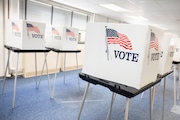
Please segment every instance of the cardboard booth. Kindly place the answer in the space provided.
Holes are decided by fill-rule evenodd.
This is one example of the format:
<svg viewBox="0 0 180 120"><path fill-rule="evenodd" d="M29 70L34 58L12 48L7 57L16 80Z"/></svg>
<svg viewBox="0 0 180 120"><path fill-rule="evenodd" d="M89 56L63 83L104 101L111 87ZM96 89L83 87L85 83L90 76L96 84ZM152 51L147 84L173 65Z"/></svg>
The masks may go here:
<svg viewBox="0 0 180 120"><path fill-rule="evenodd" d="M174 56L173 57L173 61L178 62L180 62L180 38L176 37L175 46Z"/></svg>
<svg viewBox="0 0 180 120"><path fill-rule="evenodd" d="M63 32L64 42L63 40L62 50L77 50L78 48L78 31L80 31L76 28L66 27L64 27Z"/></svg>
<svg viewBox="0 0 180 120"><path fill-rule="evenodd" d="M77 50L78 48L78 29L69 27L65 27L61 28L63 27L48 26L47 28L46 35L46 47L49 47L61 50Z"/></svg>
<svg viewBox="0 0 180 120"><path fill-rule="evenodd" d="M6 25L6 36L5 45L6 45L17 48L22 49L45 49L45 24L43 23L29 21L23 20L7 20Z"/></svg>
<svg viewBox="0 0 180 120"><path fill-rule="evenodd" d="M48 47L57 49L61 49L62 48L63 40L63 27L58 26L54 26L48 25L46 27L46 42L45 46Z"/></svg>
<svg viewBox="0 0 180 120"><path fill-rule="evenodd" d="M83 73L105 80L114 82L138 89L139 89L156 80L158 71L160 46L164 31L158 28L146 25L119 24L107 23L88 23L87 26L85 42L84 60L82 72Z"/></svg>
<svg viewBox="0 0 180 120"><path fill-rule="evenodd" d="M164 34L161 44L160 58L159 65L159 70L158 74L163 75L171 71L171 69L173 58L175 47L175 42L176 38L174 34L170 33L164 33Z"/></svg>

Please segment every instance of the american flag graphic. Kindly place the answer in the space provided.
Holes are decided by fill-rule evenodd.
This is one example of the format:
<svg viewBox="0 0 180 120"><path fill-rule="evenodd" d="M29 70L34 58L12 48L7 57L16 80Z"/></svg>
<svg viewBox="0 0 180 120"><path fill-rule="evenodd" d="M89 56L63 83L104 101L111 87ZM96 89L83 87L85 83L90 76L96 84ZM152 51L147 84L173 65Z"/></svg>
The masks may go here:
<svg viewBox="0 0 180 120"><path fill-rule="evenodd" d="M150 49L153 48L157 51L158 51L158 39L155 35L155 33L151 32L150 43Z"/></svg>
<svg viewBox="0 0 180 120"><path fill-rule="evenodd" d="M74 31L73 33L70 29L66 29L66 35L68 36L75 37Z"/></svg>
<svg viewBox="0 0 180 120"><path fill-rule="evenodd" d="M32 31L36 33L40 33L40 31L38 27L31 25L33 24L27 23L27 30L28 32Z"/></svg>
<svg viewBox="0 0 180 120"><path fill-rule="evenodd" d="M106 31L107 39L107 43L110 44L118 44L125 49L130 50L132 50L132 44L128 37L125 35L117 32L116 30L107 28Z"/></svg>
<svg viewBox="0 0 180 120"><path fill-rule="evenodd" d="M13 22L12 23L12 30L19 31L19 29L18 25Z"/></svg>
<svg viewBox="0 0 180 120"><path fill-rule="evenodd" d="M60 35L59 31L52 27L52 34L56 35Z"/></svg>
<svg viewBox="0 0 180 120"><path fill-rule="evenodd" d="M175 47L174 45L170 45L170 50L173 51L174 51Z"/></svg>

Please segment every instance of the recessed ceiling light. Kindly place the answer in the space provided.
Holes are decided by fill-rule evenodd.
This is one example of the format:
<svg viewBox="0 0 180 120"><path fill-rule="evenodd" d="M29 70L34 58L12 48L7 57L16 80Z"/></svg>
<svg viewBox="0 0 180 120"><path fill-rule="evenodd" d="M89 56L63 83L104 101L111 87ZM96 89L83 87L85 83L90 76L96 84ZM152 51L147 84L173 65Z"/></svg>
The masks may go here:
<svg viewBox="0 0 180 120"><path fill-rule="evenodd" d="M148 19L141 16L128 16L128 17L133 19L137 21L150 21Z"/></svg>
<svg viewBox="0 0 180 120"><path fill-rule="evenodd" d="M128 10L120 7L114 4L98 4L101 6L106 8L117 12L124 11L128 11Z"/></svg>

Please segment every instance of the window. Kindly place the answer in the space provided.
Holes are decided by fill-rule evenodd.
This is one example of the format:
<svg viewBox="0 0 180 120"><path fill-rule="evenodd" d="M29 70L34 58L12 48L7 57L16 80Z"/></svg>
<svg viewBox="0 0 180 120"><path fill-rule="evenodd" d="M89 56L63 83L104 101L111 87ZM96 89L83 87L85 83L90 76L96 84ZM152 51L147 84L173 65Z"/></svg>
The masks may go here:
<svg viewBox="0 0 180 120"><path fill-rule="evenodd" d="M72 12L68 10L62 9L58 7L54 7L53 10L53 20L52 24L54 25L63 26L70 27L71 25L71 16Z"/></svg>
<svg viewBox="0 0 180 120"><path fill-rule="evenodd" d="M87 20L87 15L85 14L80 13L76 12L73 12L72 25L72 27L77 28L82 31L83 30L87 29L86 28Z"/></svg>
<svg viewBox="0 0 180 120"><path fill-rule="evenodd" d="M95 18L94 22L106 22L107 24L107 17L102 16L98 15L96 15Z"/></svg>
<svg viewBox="0 0 180 120"><path fill-rule="evenodd" d="M108 22L109 23L119 23L119 21L114 19L110 19L109 17Z"/></svg>
<svg viewBox="0 0 180 120"><path fill-rule="evenodd" d="M52 6L48 4L37 2L29 0L27 2L27 14L26 19L29 20L34 21L38 21L39 23L39 21L49 24L51 24L51 12Z"/></svg>

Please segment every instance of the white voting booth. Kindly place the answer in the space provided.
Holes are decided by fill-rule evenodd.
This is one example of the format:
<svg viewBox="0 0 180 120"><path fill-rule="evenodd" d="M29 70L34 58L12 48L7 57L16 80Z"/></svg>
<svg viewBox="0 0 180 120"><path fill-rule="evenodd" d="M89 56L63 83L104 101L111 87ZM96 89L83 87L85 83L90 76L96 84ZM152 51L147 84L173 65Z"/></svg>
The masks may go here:
<svg viewBox="0 0 180 120"><path fill-rule="evenodd" d="M5 45L6 45L17 48L22 49L43 49L45 48L44 43L45 45L45 24L43 23L29 21L23 20L8 20L6 26L6 36Z"/></svg>
<svg viewBox="0 0 180 120"><path fill-rule="evenodd" d="M78 29L69 27L65 27L51 26L47 26L46 33L46 45L44 46L57 49L62 50L77 50L78 48Z"/></svg>
<svg viewBox="0 0 180 120"><path fill-rule="evenodd" d="M46 31L46 42L45 46L55 52L57 52L56 67L57 70L59 55L59 53L64 53L64 60L63 58L64 63L63 70L66 71L66 53L75 53L76 55L76 60L77 70L78 68L78 64L77 53L81 51L78 50L78 31L80 31L76 28L68 27L50 26L48 24ZM52 98L54 98L54 94L56 81L56 74L58 73L55 73L55 77L53 87L52 94ZM65 82L65 71L64 73L64 84ZM79 85L79 82L78 83Z"/></svg>
<svg viewBox="0 0 180 120"><path fill-rule="evenodd" d="M146 25L136 25L124 24L102 23L88 23L87 28L85 42L85 55L82 72L89 75L106 80L114 82L121 84L138 89L139 89L148 84L156 80L158 71L160 46L164 31L158 28Z"/></svg>
<svg viewBox="0 0 180 120"><path fill-rule="evenodd" d="M175 48L174 57L173 55L174 67L174 104L171 110L171 112L175 113L180 115L180 106L178 105L177 104L177 99L179 99L180 95L180 89L178 91L177 88L177 82L179 82L179 86L178 87L180 88L180 80L177 81L177 77L178 75L178 79L180 79L180 69L179 65L180 61L180 38L176 36ZM179 73L177 76L177 70Z"/></svg>
<svg viewBox="0 0 180 120"><path fill-rule="evenodd" d="M175 43L175 49L173 59L173 61L178 62L180 62L180 38L177 37Z"/></svg>
<svg viewBox="0 0 180 120"><path fill-rule="evenodd" d="M45 49L45 24L43 23L36 22L24 20L12 20L10 19L6 21L6 29L5 33L6 35L5 46L4 46L8 51L7 64L5 70L3 87L3 91L4 91L5 81L7 72L7 68L11 67L9 66L10 54L12 50L17 55L16 60L15 76L14 81L14 87L13 98L12 107L13 109L15 105L16 91L17 78L19 59L19 54L22 53L35 53L35 74L37 78L37 60L36 53L44 53L44 63L42 69L41 75L42 75L45 65L46 67L48 79L48 83L49 93L50 95L50 83L48 73L48 68L46 59L48 51L50 50ZM36 77L36 88L38 88L40 83L40 80L38 85L37 82L38 84L38 80Z"/></svg>
<svg viewBox="0 0 180 120"><path fill-rule="evenodd" d="M175 47L175 42L176 38L174 34L170 33L164 33L164 34L161 44L160 58L159 63L159 69L158 74L163 75L171 71L173 69L171 69L173 58Z"/></svg>
<svg viewBox="0 0 180 120"><path fill-rule="evenodd" d="M54 26L48 25L46 27L46 42L45 46L52 48L59 49L61 48L63 39L63 27L58 26Z"/></svg>

